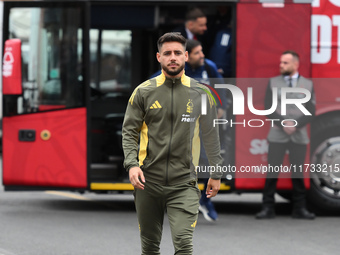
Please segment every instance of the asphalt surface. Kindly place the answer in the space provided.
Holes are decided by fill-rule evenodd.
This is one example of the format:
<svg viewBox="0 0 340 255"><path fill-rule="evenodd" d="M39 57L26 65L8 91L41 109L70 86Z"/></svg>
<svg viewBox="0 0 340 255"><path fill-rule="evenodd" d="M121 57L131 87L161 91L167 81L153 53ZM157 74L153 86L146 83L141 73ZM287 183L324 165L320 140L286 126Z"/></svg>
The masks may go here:
<svg viewBox="0 0 340 255"><path fill-rule="evenodd" d="M132 194L118 194L100 195L89 193L82 195L76 193L51 191L43 192L6 192L0 191L0 255L98 255L121 255L140 254L140 245L138 225L133 202ZM241 196L233 194L220 194L214 201L219 217L218 221L213 223L207 222L200 213L194 236L194 254L204 255L219 254L248 255L248 254L275 255L297 254L302 255L339 254L338 238L340 229L340 222L338 215L319 215L314 221L302 220L295 220L290 217L290 206L289 202L278 197L276 209L277 217L272 220L254 220L254 215L261 207L261 194L246 194ZM169 224L166 218L164 225L164 232L161 247L162 255L173 254Z"/></svg>

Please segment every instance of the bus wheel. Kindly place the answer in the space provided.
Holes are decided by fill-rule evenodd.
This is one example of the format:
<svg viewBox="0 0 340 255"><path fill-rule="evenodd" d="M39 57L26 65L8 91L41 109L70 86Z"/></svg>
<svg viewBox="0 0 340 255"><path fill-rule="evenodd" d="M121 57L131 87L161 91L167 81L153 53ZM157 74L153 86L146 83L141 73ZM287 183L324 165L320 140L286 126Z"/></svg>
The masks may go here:
<svg viewBox="0 0 340 255"><path fill-rule="evenodd" d="M323 211L340 211L340 135L340 118L333 115L332 118L328 118L323 120L321 125L316 125L312 132L312 150L310 170L311 186L307 198L308 202L315 207Z"/></svg>

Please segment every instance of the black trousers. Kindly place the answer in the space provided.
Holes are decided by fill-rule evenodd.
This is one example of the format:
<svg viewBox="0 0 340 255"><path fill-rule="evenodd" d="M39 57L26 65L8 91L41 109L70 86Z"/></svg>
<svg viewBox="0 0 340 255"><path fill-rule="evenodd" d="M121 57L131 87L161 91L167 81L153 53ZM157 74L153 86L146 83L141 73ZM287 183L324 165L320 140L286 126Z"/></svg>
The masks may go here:
<svg viewBox="0 0 340 255"><path fill-rule="evenodd" d="M302 144L298 144L290 141L286 143L274 143L270 142L268 150L268 166L277 167L278 169L282 165L286 151L289 150L289 160L291 165L295 167L296 171L291 170L291 175L293 187L293 203L294 209L302 208L306 206L305 197L306 190L305 188L303 174L303 166L305 159L307 145ZM274 197L276 190L276 186L278 178L279 172L271 171L273 172L268 172L263 193L263 207L267 207L274 208L274 204L275 202ZM290 169L294 169L293 167Z"/></svg>

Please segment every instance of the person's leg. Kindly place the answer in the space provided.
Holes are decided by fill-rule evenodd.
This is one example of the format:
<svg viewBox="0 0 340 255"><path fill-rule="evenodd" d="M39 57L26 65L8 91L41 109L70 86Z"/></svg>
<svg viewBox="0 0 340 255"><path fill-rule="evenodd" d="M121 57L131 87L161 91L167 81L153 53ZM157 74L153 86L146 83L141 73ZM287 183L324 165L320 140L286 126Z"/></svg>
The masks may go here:
<svg viewBox="0 0 340 255"><path fill-rule="evenodd" d="M287 143L269 143L268 154L268 172L266 178L265 186L263 192L263 207L274 209L275 200L274 197L276 190L276 186L278 178L279 172L280 171L269 171L275 169L276 166L277 170L282 165L286 151L287 147Z"/></svg>
<svg viewBox="0 0 340 255"><path fill-rule="evenodd" d="M303 144L298 144L291 142L289 146L289 155L290 163L293 167L292 166L292 171L293 197L293 204L294 208L305 208L306 204L305 200L306 192L304 181L303 169L305 158L307 146Z"/></svg>
<svg viewBox="0 0 340 255"><path fill-rule="evenodd" d="M267 174L263 191L262 206L262 210L256 214L256 219L269 219L275 217L275 197L276 187L278 176L280 171L276 171L281 168L280 167L283 161L285 155L287 143L269 143L268 154L268 165Z"/></svg>
<svg viewBox="0 0 340 255"><path fill-rule="evenodd" d="M303 173L304 169L304 163L307 147L306 145L291 143L290 146L290 162L293 167L292 175L293 193L293 208L292 217L300 219L307 219L311 220L315 218L315 214L308 211L306 207L306 191L304 183L304 177Z"/></svg>
<svg viewBox="0 0 340 255"><path fill-rule="evenodd" d="M135 197L135 204L138 218L140 233L142 251L142 255L160 255L160 244L162 235L163 223L165 209L165 205L164 200L162 196L162 190L160 186L149 183L145 183L145 189L143 190L136 189L134 193Z"/></svg>
<svg viewBox="0 0 340 255"><path fill-rule="evenodd" d="M167 194L167 210L175 252L176 255L182 254L189 255L193 254L193 234L197 221L198 216L199 196L200 196L199 191L197 184L187 184L180 187L169 187Z"/></svg>

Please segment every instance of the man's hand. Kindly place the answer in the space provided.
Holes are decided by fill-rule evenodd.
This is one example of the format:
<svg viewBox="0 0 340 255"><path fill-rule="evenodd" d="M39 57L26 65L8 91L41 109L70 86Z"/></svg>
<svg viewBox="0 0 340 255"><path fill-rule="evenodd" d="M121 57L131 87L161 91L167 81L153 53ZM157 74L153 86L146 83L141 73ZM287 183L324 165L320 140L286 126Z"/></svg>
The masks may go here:
<svg viewBox="0 0 340 255"><path fill-rule="evenodd" d="M206 191L207 198L210 198L216 196L220 188L221 180L216 180L209 178Z"/></svg>
<svg viewBox="0 0 340 255"><path fill-rule="evenodd" d="M134 188L141 189L143 190L144 188L145 178L142 170L138 167L131 167L129 171L129 179Z"/></svg>
<svg viewBox="0 0 340 255"><path fill-rule="evenodd" d="M289 135L293 134L296 130L296 126L295 128L294 125L295 123L292 121L286 121L286 125L288 126L283 127L284 132L288 134Z"/></svg>

